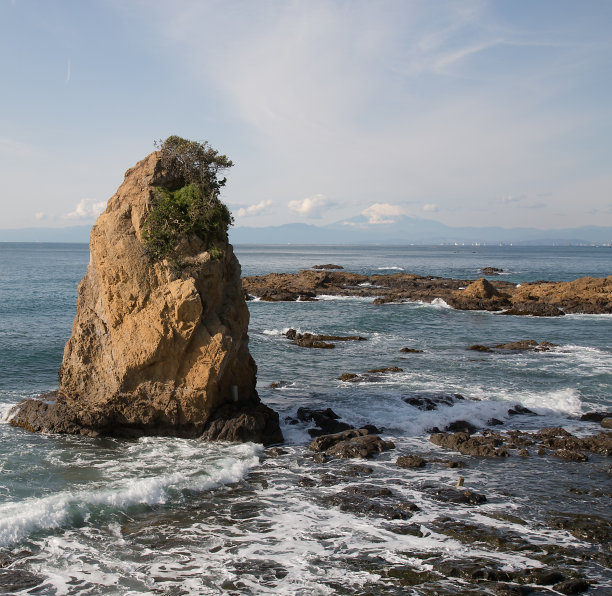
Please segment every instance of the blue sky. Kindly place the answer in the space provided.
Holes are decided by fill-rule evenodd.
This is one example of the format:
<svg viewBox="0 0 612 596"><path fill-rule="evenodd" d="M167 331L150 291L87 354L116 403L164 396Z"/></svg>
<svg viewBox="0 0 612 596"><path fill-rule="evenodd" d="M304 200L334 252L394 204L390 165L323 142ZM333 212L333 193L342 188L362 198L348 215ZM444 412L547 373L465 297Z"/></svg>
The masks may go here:
<svg viewBox="0 0 612 596"><path fill-rule="evenodd" d="M0 0L0 179L2 183L0 228L64 226L91 223L121 182L125 171L153 149L153 141L174 134L208 142L235 161L223 194L241 227L297 222L324 224L359 217L371 227L404 215L434 219L449 225L492 225L555 228L612 223L612 1L527 1L289 0Z"/></svg>

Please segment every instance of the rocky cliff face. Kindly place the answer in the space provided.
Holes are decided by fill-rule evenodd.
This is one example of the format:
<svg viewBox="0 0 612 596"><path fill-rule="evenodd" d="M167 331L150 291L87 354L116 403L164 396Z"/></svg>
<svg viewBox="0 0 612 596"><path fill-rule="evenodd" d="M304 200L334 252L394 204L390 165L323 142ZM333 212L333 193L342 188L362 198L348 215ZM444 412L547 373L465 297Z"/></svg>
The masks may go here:
<svg viewBox="0 0 612 596"><path fill-rule="evenodd" d="M184 436L205 436L209 439L250 440L267 443L282 441L276 413L260 403L255 390L256 366L249 352L247 331L249 314L241 288L239 263L226 239L219 239L214 260L198 236L186 237L179 249L180 261L154 262L147 256L143 242L143 227L156 187L173 184L161 165L159 152L155 152L127 172L124 181L92 229L90 243L90 263L78 289L77 313L59 372L59 391L55 400L32 400L21 405L12 423L32 429L65 432L128 434L168 434Z"/></svg>

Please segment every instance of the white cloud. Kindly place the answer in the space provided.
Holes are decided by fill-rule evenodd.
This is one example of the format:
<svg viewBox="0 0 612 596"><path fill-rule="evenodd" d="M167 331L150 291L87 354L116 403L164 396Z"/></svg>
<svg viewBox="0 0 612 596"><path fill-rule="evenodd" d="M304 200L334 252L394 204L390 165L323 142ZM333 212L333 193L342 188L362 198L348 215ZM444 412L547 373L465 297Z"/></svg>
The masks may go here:
<svg viewBox="0 0 612 596"><path fill-rule="evenodd" d="M303 217L314 218L318 218L322 217L323 211L328 208L334 205L335 203L331 201L323 194L318 194L311 197L308 197L302 200L293 200L288 203L288 208Z"/></svg>
<svg viewBox="0 0 612 596"><path fill-rule="evenodd" d="M426 212L437 212L438 210L438 206L435 204L425 204L422 209Z"/></svg>
<svg viewBox="0 0 612 596"><path fill-rule="evenodd" d="M405 209L399 205L394 205L387 203L376 203L365 209L361 213L368 218L368 223L373 225L378 224L394 224L398 217L405 214Z"/></svg>
<svg viewBox="0 0 612 596"><path fill-rule="evenodd" d="M91 219L95 218L103 212L106 207L106 201L98 201L95 199L83 199L76 205L75 210L62 216L64 219L83 220Z"/></svg>
<svg viewBox="0 0 612 596"><path fill-rule="evenodd" d="M263 200L258 203L247 207L242 207L237 210L235 214L237 217L241 217L259 215L263 212L272 204L273 200Z"/></svg>
<svg viewBox="0 0 612 596"><path fill-rule="evenodd" d="M38 212L34 214L35 219L39 221L40 221L46 218L46 214L42 212Z"/></svg>

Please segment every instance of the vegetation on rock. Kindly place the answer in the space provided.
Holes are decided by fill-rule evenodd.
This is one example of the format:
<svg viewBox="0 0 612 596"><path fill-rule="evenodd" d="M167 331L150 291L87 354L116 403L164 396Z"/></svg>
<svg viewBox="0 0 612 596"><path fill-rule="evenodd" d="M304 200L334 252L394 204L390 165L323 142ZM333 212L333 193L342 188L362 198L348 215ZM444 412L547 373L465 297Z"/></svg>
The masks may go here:
<svg viewBox="0 0 612 596"><path fill-rule="evenodd" d="M215 241L224 239L229 226L233 224L233 217L225 204L219 199L220 189L227 183L225 178L219 179L217 174L234 165L225 155L221 155L205 142L190 141L177 136L170 136L164 141L160 141L155 145L161 152L160 160L168 181L162 186L157 187L153 200L152 208L144 223L143 237L147 251L152 258L158 260L173 256L182 238L194 235L201 239L213 256L219 252L215 245Z"/></svg>

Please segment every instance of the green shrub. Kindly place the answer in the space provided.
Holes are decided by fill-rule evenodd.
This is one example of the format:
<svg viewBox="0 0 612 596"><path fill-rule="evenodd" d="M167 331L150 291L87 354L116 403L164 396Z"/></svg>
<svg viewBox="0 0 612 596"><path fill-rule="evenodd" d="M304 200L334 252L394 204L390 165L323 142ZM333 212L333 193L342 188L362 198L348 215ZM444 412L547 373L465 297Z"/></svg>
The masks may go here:
<svg viewBox="0 0 612 596"><path fill-rule="evenodd" d="M173 136L159 143L162 165L167 174L168 187L158 187L154 194L152 208L144 223L143 238L148 254L154 259L161 260L167 257L178 257L175 252L181 239L194 234L201 239L214 258L219 258L221 252L215 245L216 241L225 240L228 228L234 221L228 209L219 198L219 190L225 183L225 179L217 180L217 173L233 165L225 155L220 155L205 142L199 143Z"/></svg>

